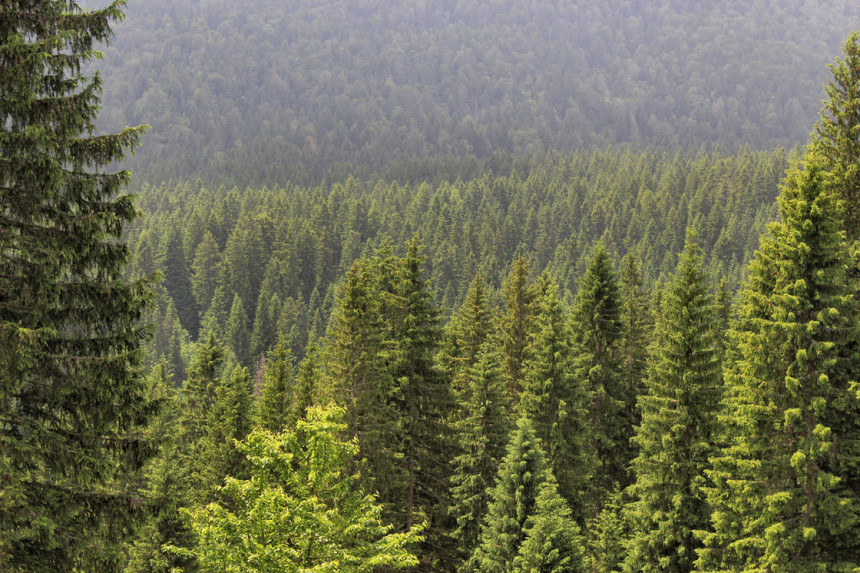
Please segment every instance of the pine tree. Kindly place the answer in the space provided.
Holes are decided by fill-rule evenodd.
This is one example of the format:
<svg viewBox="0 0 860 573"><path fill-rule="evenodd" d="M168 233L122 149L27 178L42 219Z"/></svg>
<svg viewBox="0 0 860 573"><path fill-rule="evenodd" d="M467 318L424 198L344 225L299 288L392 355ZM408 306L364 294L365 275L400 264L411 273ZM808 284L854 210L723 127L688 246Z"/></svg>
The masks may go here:
<svg viewBox="0 0 860 573"><path fill-rule="evenodd" d="M625 571L691 571L699 544L692 532L708 528L710 513L703 489L709 456L714 452L721 381L719 344L714 326L717 316L702 265L701 251L690 233L672 282L664 290L663 305L658 314L654 348L645 383L646 393L639 397L642 420L633 439L640 452L631 464L636 480L629 491L635 500L625 508L632 526Z"/></svg>
<svg viewBox="0 0 860 573"><path fill-rule="evenodd" d="M744 287L737 326L731 334L726 381L726 408L721 420L726 428L726 445L711 461L714 486L707 495L713 508L712 531L702 536L706 546L697 565L703 568L786 571L854 571L860 564L860 539L856 536L860 520L860 502L856 488L859 401L851 375L856 372L858 324L856 289L847 279L849 263L837 212L814 155L809 154L804 165L794 167L788 175L779 200L782 222L772 224L750 266L748 283Z"/></svg>
<svg viewBox="0 0 860 573"><path fill-rule="evenodd" d="M444 539L441 524L447 514L446 496L449 470L448 454L451 450L448 436L450 431L445 421L452 403L450 387L446 380L436 368L434 361L441 335L438 310L433 306L429 281L423 278L425 257L420 253L421 243L416 237L407 243L407 254L400 260L391 308L394 315L391 372L396 385L397 402L402 423L403 454L407 477L405 507L405 526L409 528L427 519L429 523L422 563L429 567L436 559L444 558Z"/></svg>
<svg viewBox="0 0 860 573"><path fill-rule="evenodd" d="M0 259L0 473L3 493L0 497L0 569L24 571L114 570L129 522L137 512L129 482L149 451L141 430L149 416L139 348L146 335L140 320L151 296L147 279L128 284L121 275L131 255L121 240L123 229L137 214L130 197L118 194L131 177L129 171L107 172L108 167L136 147L143 128L128 128L117 134L94 135L102 81L97 73L88 79L81 70L99 54L94 47L111 39L113 22L122 19L125 1L115 1L102 10L84 11L75 1L4 2L0 19Z"/></svg>
<svg viewBox="0 0 860 573"><path fill-rule="evenodd" d="M540 443L528 418L521 416L508 444L505 456L499 468L495 486L492 490L488 512L481 530L481 542L468 562L468 570L484 573L535 570L527 567L546 558L551 567L568 558L561 570L574 571L579 570L575 548L578 543L578 530L569 516L569 509L557 493L554 479L545 459ZM549 527L553 519L558 521L558 528Z"/></svg>
<svg viewBox="0 0 860 573"><path fill-rule="evenodd" d="M523 368L527 358L527 348L533 314L534 293L529 282L529 263L523 258L519 258L513 265L509 274L503 285L503 295L506 311L499 324L500 353L505 361L505 371L508 378L509 393L515 404L522 392L523 376Z"/></svg>
<svg viewBox="0 0 860 573"><path fill-rule="evenodd" d="M449 507L448 513L456 521L456 528L451 535L455 541L461 562L469 557L478 545L481 525L487 511L489 496L499 464L504 455L509 431L509 408L500 359L496 351L486 343L479 351L475 364L468 368L463 381L468 387L466 402L460 405L463 414L454 424L459 454L453 458Z"/></svg>
<svg viewBox="0 0 860 573"><path fill-rule="evenodd" d="M247 366L251 365L249 319L241 298L238 294L235 294L229 315L225 326L224 337L227 344L232 351L237 361L243 366Z"/></svg>

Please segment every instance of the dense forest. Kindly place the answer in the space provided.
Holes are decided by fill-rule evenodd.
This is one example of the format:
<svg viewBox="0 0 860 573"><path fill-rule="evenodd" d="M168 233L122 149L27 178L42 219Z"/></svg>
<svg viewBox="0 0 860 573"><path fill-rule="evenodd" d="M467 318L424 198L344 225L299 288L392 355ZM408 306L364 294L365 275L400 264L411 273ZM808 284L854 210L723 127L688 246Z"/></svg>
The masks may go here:
<svg viewBox="0 0 860 573"><path fill-rule="evenodd" d="M202 179L241 187L283 184L313 185L328 180L388 178L388 165L427 157L472 155L479 159L501 152L522 156L551 150L561 152L619 144L676 149L719 144L729 151L746 144L756 149L790 148L805 141L816 116L828 67L853 23L857 6L849 0L774 2L770 0L714 1L661 0L645 4L629 0L544 0L532 2L465 0L394 2L387 0L277 0L245 2L230 0L148 0L129 3L127 20L117 27L117 39L98 65L105 79L101 124L112 130L145 123L153 128L135 157L126 162L141 181Z"/></svg>
<svg viewBox="0 0 860 573"><path fill-rule="evenodd" d="M631 1L303 1L151 0L82 12L72 0L35 0L0 15L0 308L0 571L246 572L556 572L860 572L860 34L849 33L850 3L662 0L647 7ZM112 38L117 37L99 62L93 47Z"/></svg>

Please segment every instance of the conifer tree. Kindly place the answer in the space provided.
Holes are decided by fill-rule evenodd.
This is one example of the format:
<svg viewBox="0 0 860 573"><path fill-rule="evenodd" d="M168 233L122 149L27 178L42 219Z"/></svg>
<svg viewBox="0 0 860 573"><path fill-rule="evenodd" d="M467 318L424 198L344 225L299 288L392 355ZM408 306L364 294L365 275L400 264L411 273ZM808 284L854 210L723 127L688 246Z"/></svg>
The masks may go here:
<svg viewBox="0 0 860 573"><path fill-rule="evenodd" d="M225 341L239 363L244 366L249 366L251 363L250 346L250 330L248 326L249 322L248 316L241 298L238 294L234 294L233 302L231 308L225 327L224 336Z"/></svg>
<svg viewBox="0 0 860 573"><path fill-rule="evenodd" d="M836 60L830 67L832 76L825 88L828 99L824 100L820 119L816 126L811 143L811 150L818 156L820 165L831 175L830 183L833 187L844 214L844 227L849 243L860 238L860 139L855 126L860 125L860 108L855 104L860 98L860 33L853 31L847 38L843 47L844 58Z"/></svg>
<svg viewBox="0 0 860 573"><path fill-rule="evenodd" d="M703 535L705 546L697 566L704 569L812 571L854 571L860 564L860 540L857 535L860 513L856 485L858 430L858 397L852 375L856 371L858 323L856 288L847 279L849 262L832 193L825 185L815 155L808 154L805 163L790 170L779 199L782 222L772 224L749 268L749 279L743 290L737 326L731 334L729 354L731 361L726 370L726 408L721 420L726 429L726 444L712 460L714 486L707 494L713 508L712 531Z"/></svg>
<svg viewBox="0 0 860 573"><path fill-rule="evenodd" d="M461 562L469 557L478 545L481 525L486 513L490 493L500 462L504 455L509 431L509 407L500 358L491 345L485 344L479 351L476 363L468 368L463 381L468 384L468 391L463 393L467 401L459 406L464 414L454 422L459 454L453 458L449 507L448 513L456 521L456 528L451 535L455 541Z"/></svg>
<svg viewBox="0 0 860 573"><path fill-rule="evenodd" d="M268 354L261 392L259 397L256 420L256 426L276 433L292 426L296 422L294 392L295 388L292 358L291 353L282 334L277 345Z"/></svg>
<svg viewBox="0 0 860 573"><path fill-rule="evenodd" d="M492 491L488 512L481 530L481 542L468 562L469 570L484 573L534 570L527 567L549 556L550 566L566 559L567 567L560 570L575 571L579 568L573 548L578 542L578 530L569 516L569 509L557 493L554 479L545 459L540 443L528 418L524 416L520 418L507 446L506 454L499 468L495 485ZM559 520L558 528L553 531L548 522L554 519ZM543 500L538 504L539 496Z"/></svg>
<svg viewBox="0 0 860 573"><path fill-rule="evenodd" d="M578 378L574 377L568 327L557 292L559 287L545 271L534 285L532 331L529 336L526 353L528 357L523 368L523 390L520 400L520 411L532 420L538 438L544 446L552 472L559 484L559 491L571 506L577 519L583 519L582 502L594 476L596 462L592 444L587 442L586 415L587 395Z"/></svg>
<svg viewBox="0 0 860 573"><path fill-rule="evenodd" d="M714 326L717 319L707 280L702 268L702 254L691 232L672 281L663 291L662 307L658 313L654 347L645 384L645 393L638 398L642 419L634 437L639 453L632 463L636 481L628 491L635 499L625 507L631 527L625 571L691 571L699 544L692 532L706 528L709 523L710 513L703 489L709 456L714 452L721 381L719 344Z"/></svg>
<svg viewBox="0 0 860 573"><path fill-rule="evenodd" d="M588 423L591 428L589 435L600 466L590 493L591 503L595 508L599 508L601 496L612 490L616 483L624 485L628 482L626 468L634 453L629 443L635 421L635 392L623 375L619 347L623 334L621 319L621 303L618 281L608 253L602 243L595 247L579 285L573 308L573 345L575 373L588 394Z"/></svg>
<svg viewBox="0 0 860 573"><path fill-rule="evenodd" d="M447 514L446 498L449 468L447 455L451 450L448 427L445 421L452 402L450 386L434 365L441 333L438 311L433 305L429 281L423 277L425 257L420 253L421 243L416 237L407 243L407 254L400 260L391 305L394 315L391 372L396 385L397 400L402 427L402 449L407 478L404 512L405 526L409 528L426 520L430 521L422 560L427 566L445 552L441 524Z"/></svg>
<svg viewBox="0 0 860 573"><path fill-rule="evenodd" d="M96 134L96 120L102 83L97 73L88 79L81 70L99 54L96 45L110 42L113 23L123 18L124 1L114 1L101 10L85 11L75 1L4 2L0 14L0 249L0 477L0 569L21 571L114 570L128 524L137 512L130 480L149 452L142 431L149 415L139 349L146 332L140 320L152 294L146 279L128 284L122 276L130 251L121 240L124 228L137 214L130 197L118 194L131 177L129 171L108 172L110 166L136 147L143 128L127 128L117 134Z"/></svg>
<svg viewBox="0 0 860 573"><path fill-rule="evenodd" d="M500 322L499 330L500 350L505 363L505 371L508 378L509 392L511 399L517 401L522 390L523 378L523 369L527 356L528 339L531 329L534 294L529 279L529 265L525 258L519 258L514 263L508 276L503 285L503 295L506 311Z"/></svg>

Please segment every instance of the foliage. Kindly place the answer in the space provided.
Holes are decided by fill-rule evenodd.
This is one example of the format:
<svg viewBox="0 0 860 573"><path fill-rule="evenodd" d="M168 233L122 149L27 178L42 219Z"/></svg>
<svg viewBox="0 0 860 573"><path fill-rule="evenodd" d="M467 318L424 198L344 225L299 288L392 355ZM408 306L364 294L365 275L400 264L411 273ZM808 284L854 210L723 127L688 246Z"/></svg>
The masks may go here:
<svg viewBox="0 0 860 573"><path fill-rule="evenodd" d="M715 457L709 475L716 485L708 491L708 500L713 508L712 531L703 535L706 547L700 555L700 567L806 571L853 571L858 567L856 534L860 512L858 492L853 489L856 458L858 397L855 389L857 324L856 287L847 280L850 264L831 190L826 186L815 155L810 154L788 174L780 201L783 222L772 224L750 266L749 282L743 290L738 322L730 337L730 363L726 372L726 408L721 420L725 427L727 443Z"/></svg>
<svg viewBox="0 0 860 573"><path fill-rule="evenodd" d="M115 1L99 11L83 11L76 2L41 1L4 3L0 16L0 299L0 569L21 571L90 570L108 571L117 569L121 544L138 510L132 480L151 451L144 430L151 413L141 369L140 345L148 334L140 319L152 295L146 278L129 283L121 276L131 254L121 239L125 227L138 215L130 197L119 194L130 179L129 171L109 172L109 167L137 147L143 128L126 128L117 134L96 134L95 118L100 108L101 78L82 74L83 65L100 55L95 47L112 39L112 25L123 17L124 1Z"/></svg>
<svg viewBox="0 0 860 573"><path fill-rule="evenodd" d="M230 505L212 504L186 512L198 542L190 552L196 557L203 571L244 572L371 572L383 568L400 569L416 565L418 560L408 551L409 545L420 541L420 525L401 533L390 533L391 526L382 523L382 509L373 496L354 489L358 478L345 471L346 464L357 452L356 441L343 441L343 410L334 407L314 408L308 410L307 420L300 420L294 429L277 434L257 429L236 446L251 466L251 479L227 478L221 494Z"/></svg>

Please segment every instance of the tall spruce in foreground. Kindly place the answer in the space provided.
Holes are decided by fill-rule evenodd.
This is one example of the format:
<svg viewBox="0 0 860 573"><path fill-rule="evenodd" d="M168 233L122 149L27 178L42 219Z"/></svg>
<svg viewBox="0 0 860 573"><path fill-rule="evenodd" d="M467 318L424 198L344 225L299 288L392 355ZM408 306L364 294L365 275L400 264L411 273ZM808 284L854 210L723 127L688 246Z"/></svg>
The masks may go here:
<svg viewBox="0 0 860 573"><path fill-rule="evenodd" d="M783 222L772 224L749 268L749 279L743 290L737 327L730 335L724 415L727 445L711 460L714 469L708 473L715 485L707 494L713 509L712 532L702 535L706 546L697 565L705 570L818 571L855 571L860 564L860 501L851 479L857 470L858 394L850 372L856 372L858 321L855 293L846 277L849 264L834 198L826 186L812 154L803 166L790 170L779 201Z"/></svg>
<svg viewBox="0 0 860 573"><path fill-rule="evenodd" d="M141 466L148 450L142 430L149 416L145 383L139 371L139 346L146 333L139 320L151 294L146 280L129 284L122 277L130 252L120 241L124 225L136 217L131 198L117 195L130 178L128 171L107 172L108 166L136 147L142 128L127 128L118 134L94 135L102 80L96 75L88 79L80 70L98 54L95 47L112 39L111 23L122 19L123 0L98 11L85 12L73 1L12 1L0 8L0 300L0 560L0 571L114 570L129 520L137 511L128 477Z"/></svg>
<svg viewBox="0 0 860 573"><path fill-rule="evenodd" d="M860 34L855 31L849 35L843 47L844 59L838 59L830 66L832 77L825 87L827 97L821 110L821 117L812 136L811 147L820 158L822 167L832 175L830 181L843 210L845 221L844 226L849 242L860 239L860 138L857 133L857 127L860 123L860 106L856 105L860 97Z"/></svg>
<svg viewBox="0 0 860 573"><path fill-rule="evenodd" d="M629 491L636 499L626 507L632 532L624 571L634 572L691 571L699 544L692 531L708 528L710 513L703 489L709 456L713 453L721 384L720 359L715 329L716 317L707 279L702 269L702 254L691 233L671 283L665 289L657 321L654 346L645 383L646 393L640 396L639 403L642 419L633 439L640 451L631 464L636 480Z"/></svg>

